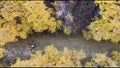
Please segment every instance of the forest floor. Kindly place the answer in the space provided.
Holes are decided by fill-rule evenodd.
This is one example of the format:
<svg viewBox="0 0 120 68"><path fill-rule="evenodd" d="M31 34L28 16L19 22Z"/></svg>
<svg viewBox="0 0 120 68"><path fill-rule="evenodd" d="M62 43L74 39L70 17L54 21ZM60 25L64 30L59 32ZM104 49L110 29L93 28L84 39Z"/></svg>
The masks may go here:
<svg viewBox="0 0 120 68"><path fill-rule="evenodd" d="M82 34L73 34L68 36L68 35L56 33L57 34L44 34L36 33L34 34L27 37L29 38L25 39L19 39L19 41L11 43L7 43L5 47L5 48L9 48L8 52L9 51L13 49L15 49L15 51L17 51L16 55L17 54L19 54L18 57L22 58L22 55L29 52L30 50L29 51L30 47L30 43L33 41L35 42L40 50L42 50L47 46L52 44L59 50L63 50L64 47L66 47L70 49L80 50L84 50L82 51L85 52L87 57L91 57L93 54L98 53L107 53L109 55L113 49L114 50L120 51L120 44L112 44L112 43L108 41L104 41L98 42L91 40L86 40L84 39ZM17 52L21 52L22 53L19 53ZM24 56L23 59L25 59Z"/></svg>

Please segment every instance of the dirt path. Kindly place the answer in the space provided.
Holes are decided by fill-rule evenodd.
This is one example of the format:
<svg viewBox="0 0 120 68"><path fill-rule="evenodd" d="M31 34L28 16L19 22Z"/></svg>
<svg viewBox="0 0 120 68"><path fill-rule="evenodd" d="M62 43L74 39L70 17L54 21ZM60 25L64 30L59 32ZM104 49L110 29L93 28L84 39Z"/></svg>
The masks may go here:
<svg viewBox="0 0 120 68"><path fill-rule="evenodd" d="M33 40L36 43L40 50L43 50L45 46L51 45L52 44L60 50L63 50L63 47L68 47L69 49L82 50L86 53L87 58L91 57L94 53L103 52L105 53L106 51L108 55L110 54L112 50L116 50L120 51L120 44L113 44L107 41L108 42L103 41L99 43L100 42L96 42L92 40L86 41L88 40L85 40L81 34L73 34L69 36L62 34L56 33L58 34L45 34L35 33L34 35L30 35L27 39L19 39L19 41L12 43L7 43L5 47L6 48L8 52L8 56L6 56L1 60L0 61L1 62L10 65L15 62L16 58L27 59L29 59L29 55L31 54L30 45Z"/></svg>
<svg viewBox="0 0 120 68"><path fill-rule="evenodd" d="M13 47L17 48L15 47L22 48L20 47L26 48L28 47L29 49L29 43L30 45L31 41L35 41L39 48L39 49L43 50L41 49L44 49L45 46L52 44L60 50L64 49L62 48L64 47L68 47L70 49L74 49L72 48L79 50L84 50L82 51L86 52L87 57L88 56L90 56L94 53L101 52L109 52L113 50L117 50L120 51L120 44L113 44L107 41L107 42L102 41L102 42L99 43L92 40L90 40L88 41L83 38L82 35L78 34L75 34L74 36L74 34L70 36L68 36L61 34L55 34L51 35L51 34L42 35L38 33L34 34L36 35L32 35L28 37L29 38L24 40L20 39L18 42L5 44L10 46Z"/></svg>

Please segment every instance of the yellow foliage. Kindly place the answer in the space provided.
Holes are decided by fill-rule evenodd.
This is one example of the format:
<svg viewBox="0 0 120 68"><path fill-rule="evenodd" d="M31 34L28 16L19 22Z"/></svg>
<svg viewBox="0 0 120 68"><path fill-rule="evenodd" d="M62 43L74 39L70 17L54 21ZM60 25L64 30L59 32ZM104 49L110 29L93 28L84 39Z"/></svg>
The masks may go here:
<svg viewBox="0 0 120 68"><path fill-rule="evenodd" d="M27 12L26 11L22 5L21 3L23 2L19 1L15 2L17 1L3 1L1 2L0 3L1 5L2 3L3 9L2 7L0 11L2 12L0 12L1 14L4 18L5 19L9 21L14 19L14 17L18 16L22 17L20 16L25 16L27 14L23 12Z"/></svg>
<svg viewBox="0 0 120 68"><path fill-rule="evenodd" d="M0 7L3 7L0 10L0 16L1 14L0 19L0 45L3 45L8 42L13 42L17 40L18 38L19 37L24 39L28 37L26 36L31 33L32 33L33 29L36 32L44 32L42 31L47 30L52 33L56 31L56 30L60 28L61 24L61 22L60 21L56 21L54 17L52 17L52 13L53 13L52 9L49 9L45 6L44 1L1 1L0 3Z"/></svg>
<svg viewBox="0 0 120 68"><path fill-rule="evenodd" d="M70 28L66 27L64 27L64 30L63 30L65 34L70 35L71 31Z"/></svg>
<svg viewBox="0 0 120 68"><path fill-rule="evenodd" d="M90 32L83 30L82 31L85 39L88 40L92 39L92 34Z"/></svg>
<svg viewBox="0 0 120 68"><path fill-rule="evenodd" d="M22 38L26 38L30 31L31 30L29 24L27 24L25 20L20 22L22 23L20 24L16 24L16 21L14 20L10 21L6 21L6 20L0 23L4 23L4 24L0 29L0 43L1 41L0 45L2 45L8 42L18 41L17 40L16 36L17 37L20 36Z"/></svg>
<svg viewBox="0 0 120 68"><path fill-rule="evenodd" d="M117 61L120 66L120 52L116 51L112 51L111 55L112 53L112 58L116 61Z"/></svg>
<svg viewBox="0 0 120 68"><path fill-rule="evenodd" d="M86 67L118 67L117 63L114 61L109 57L107 57L106 53L97 53L93 55L91 61L90 61L86 63Z"/></svg>
<svg viewBox="0 0 120 68"><path fill-rule="evenodd" d="M90 62L86 62L85 67L93 67L92 63Z"/></svg>
<svg viewBox="0 0 120 68"><path fill-rule="evenodd" d="M60 66L59 67L63 66L61 67L66 66L64 67L68 66L66 67L71 66L81 66L80 61L81 60L84 58L85 58L85 54L81 51L80 52L73 50L69 50L66 48L64 48L64 51L58 51L52 44L51 46L47 46L44 51L46 53L42 54L41 55L41 51L37 51L36 53L31 55L31 59L29 60L22 60L18 59L16 63L11 66L14 67L40 67L38 66L47 67L51 67L51 66L53 67L58 66L56 67Z"/></svg>
<svg viewBox="0 0 120 68"><path fill-rule="evenodd" d="M0 48L0 58L2 58L4 54L4 51L6 51L2 48Z"/></svg>
<svg viewBox="0 0 120 68"><path fill-rule="evenodd" d="M116 43L118 43L120 40L120 6L116 5L115 2L117 1L95 1L97 5L98 3L100 7L99 6L100 10L100 15L103 17L99 19L97 19L91 23L89 27L91 35L92 35L94 40L98 41L105 40L111 40L111 42Z"/></svg>
<svg viewBox="0 0 120 68"><path fill-rule="evenodd" d="M30 15L28 17L28 22L32 24L33 24L33 29L37 32L44 32L42 31L47 30L51 32L51 33L55 32L58 27L60 27L59 23L60 25L60 22L56 21L55 18L51 17L52 11L51 9L47 9L44 3L43 2L45 1L27 1L22 5L24 5L26 9L30 12Z"/></svg>

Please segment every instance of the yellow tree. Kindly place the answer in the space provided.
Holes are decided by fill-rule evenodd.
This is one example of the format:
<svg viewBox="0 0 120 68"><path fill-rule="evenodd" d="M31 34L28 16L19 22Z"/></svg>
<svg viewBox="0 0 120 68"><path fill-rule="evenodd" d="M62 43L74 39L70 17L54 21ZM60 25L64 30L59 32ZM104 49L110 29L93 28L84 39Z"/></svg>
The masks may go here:
<svg viewBox="0 0 120 68"><path fill-rule="evenodd" d="M97 41L106 40L111 40L111 42L116 43L118 43L120 40L120 6L116 4L116 1L95 1L95 3L99 5L100 11L100 15L103 17L99 19L97 19L91 23L89 27L88 28L90 29L89 34L90 32L92 36L90 37L94 37L92 38ZM89 36L85 36L88 37L89 37Z"/></svg>
<svg viewBox="0 0 120 68"><path fill-rule="evenodd" d="M20 36L22 38L26 38L27 36L27 35L31 29L31 27L29 23L28 25L25 15L27 15L27 12L22 5L22 4L21 0L20 2L10 1L2 1L1 3L0 1L0 6L4 8L1 8L0 11L0 16L1 14L0 23L0 45L4 45L7 41L8 42L16 41L17 39L16 37Z"/></svg>
<svg viewBox="0 0 120 68"><path fill-rule="evenodd" d="M61 24L60 21L56 21L54 17L50 16L52 15L52 10L47 8L43 2L45 1L27 1L23 4L25 7L29 12L30 13L27 19L29 20L27 21L33 25L33 30L35 30L35 32L44 32L42 31L47 30L53 33L54 32L55 32L58 27L60 27Z"/></svg>
<svg viewBox="0 0 120 68"><path fill-rule="evenodd" d="M56 21L54 17L52 17L53 10L52 12L52 10L47 8L44 3L44 1L1 1L0 4L0 8L1 6L0 11L0 45L4 45L5 43L10 42L17 41L18 38L17 37L23 38L23 39L27 38L28 34L32 33L32 29L33 30L36 32L44 32L42 31L47 30L51 32L51 33L55 32L58 28L60 28L61 23L59 22L61 21Z"/></svg>

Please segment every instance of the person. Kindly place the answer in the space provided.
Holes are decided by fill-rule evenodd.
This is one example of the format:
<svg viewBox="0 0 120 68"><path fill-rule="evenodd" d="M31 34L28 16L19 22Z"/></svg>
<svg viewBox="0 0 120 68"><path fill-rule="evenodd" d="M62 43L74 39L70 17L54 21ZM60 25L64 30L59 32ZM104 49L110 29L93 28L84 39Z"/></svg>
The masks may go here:
<svg viewBox="0 0 120 68"><path fill-rule="evenodd" d="M31 46L30 44L31 50L31 51L35 51L37 48L37 44L36 46L35 42L32 41Z"/></svg>

